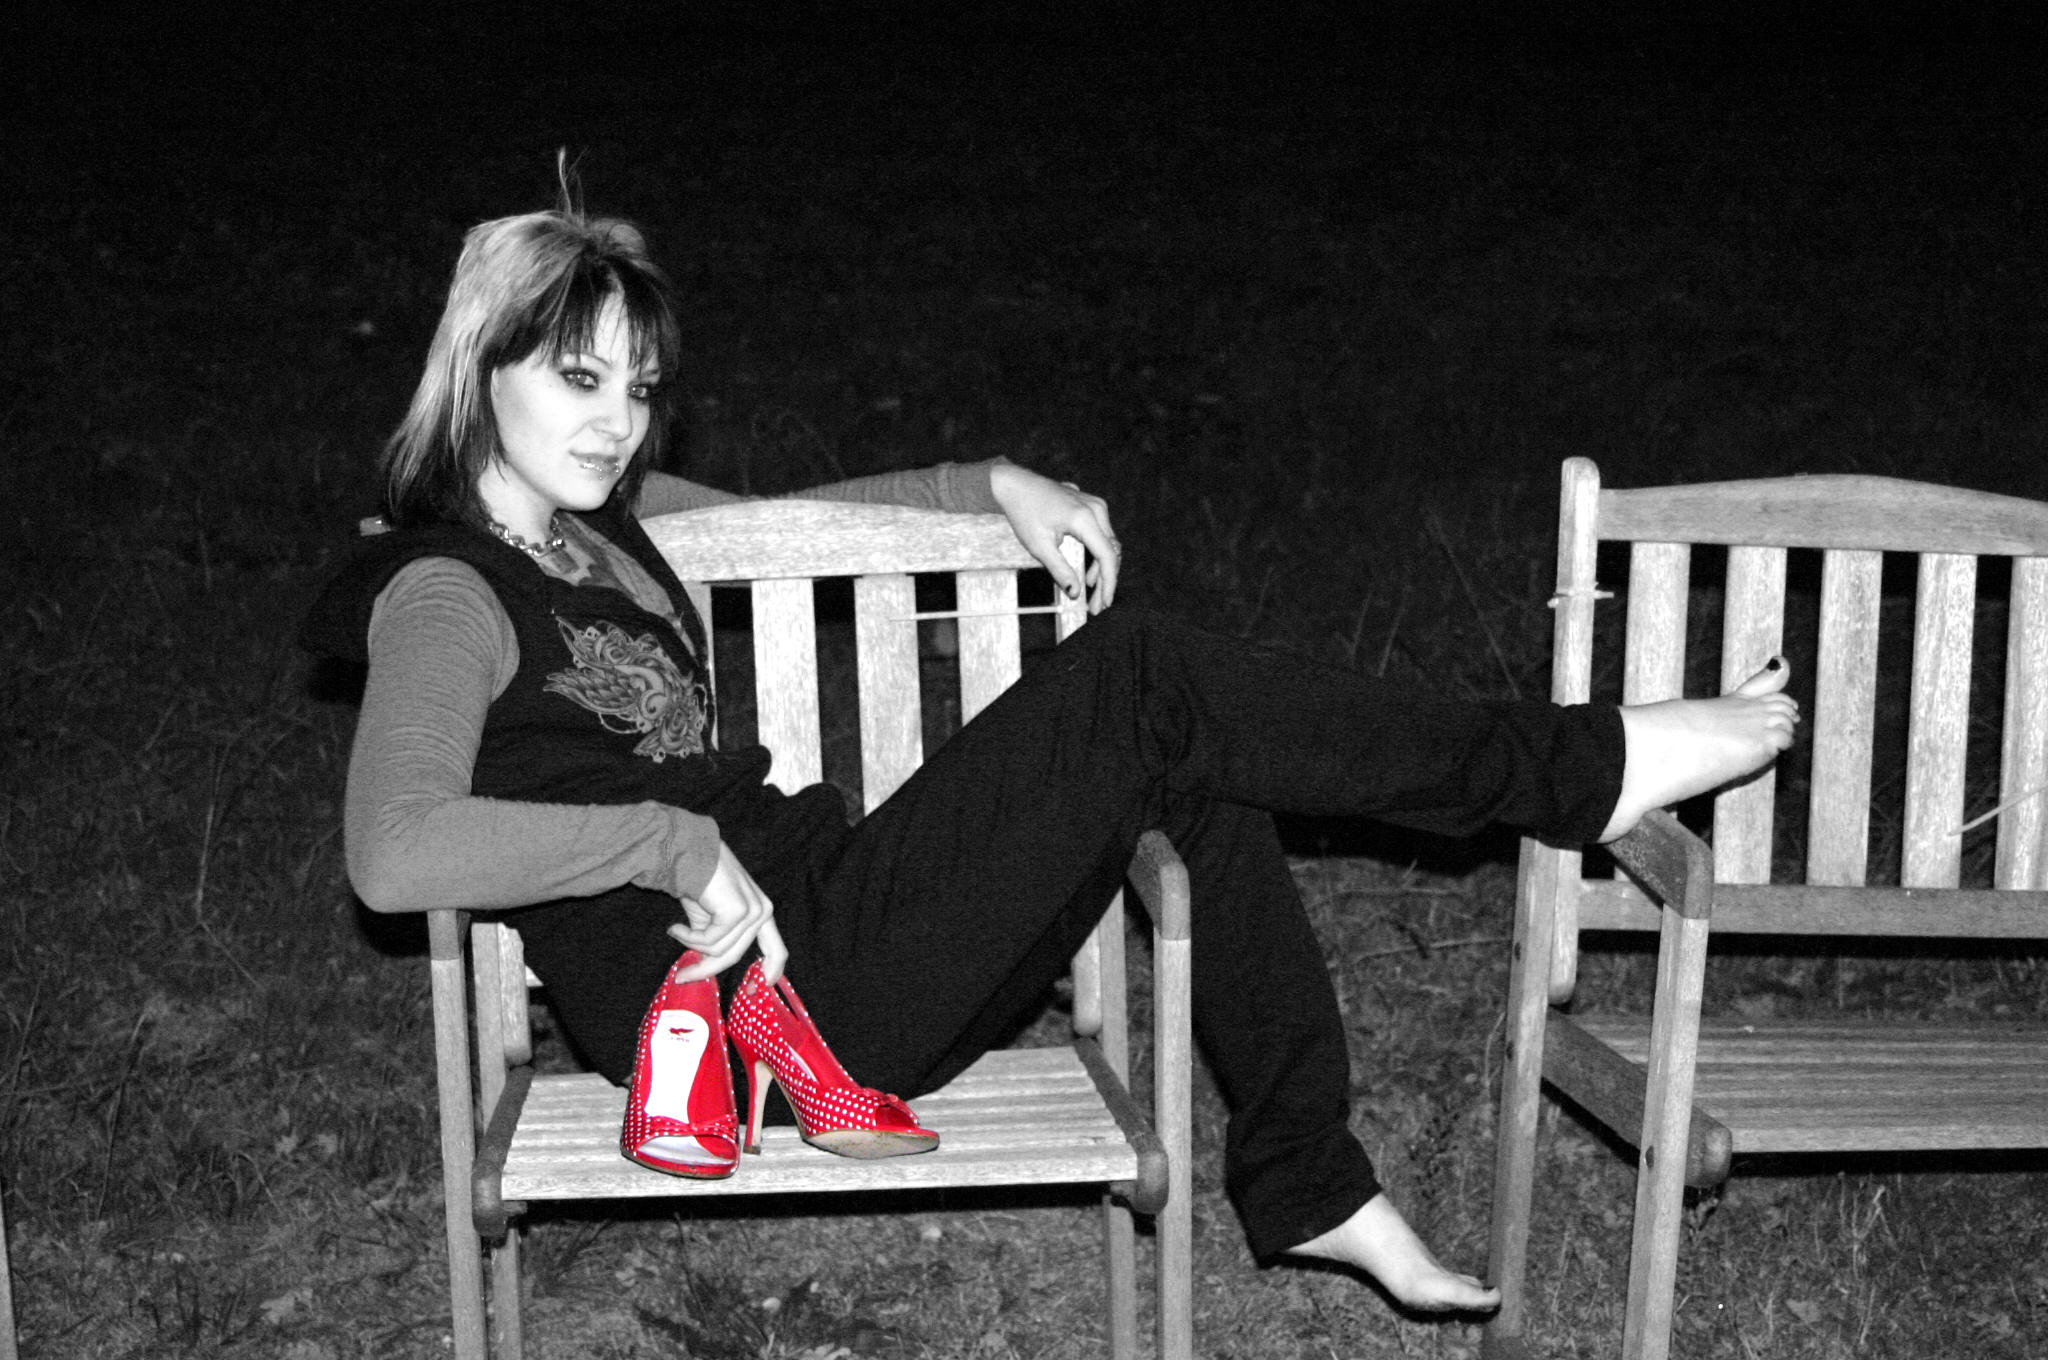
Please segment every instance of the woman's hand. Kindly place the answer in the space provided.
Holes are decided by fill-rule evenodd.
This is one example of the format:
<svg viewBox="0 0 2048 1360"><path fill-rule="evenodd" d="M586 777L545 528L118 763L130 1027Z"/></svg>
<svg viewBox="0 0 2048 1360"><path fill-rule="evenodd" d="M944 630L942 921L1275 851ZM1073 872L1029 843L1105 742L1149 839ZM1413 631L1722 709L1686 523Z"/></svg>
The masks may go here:
<svg viewBox="0 0 2048 1360"><path fill-rule="evenodd" d="M682 982L715 976L738 960L750 943L758 943L768 981L772 983L782 975L788 951L772 919L773 904L730 849L721 841L718 866L699 897L681 899L687 922L668 927L669 936L704 956L702 961L678 974Z"/></svg>
<svg viewBox="0 0 2048 1360"><path fill-rule="evenodd" d="M1049 571L1058 589L1071 598L1080 598L1085 588L1090 613L1099 612L1114 602L1121 549L1112 529L1106 501L1066 483L1056 482L1022 467L1000 462L990 468L990 489L1022 546ZM1079 541L1091 557L1083 580L1059 552L1060 541L1068 535Z"/></svg>

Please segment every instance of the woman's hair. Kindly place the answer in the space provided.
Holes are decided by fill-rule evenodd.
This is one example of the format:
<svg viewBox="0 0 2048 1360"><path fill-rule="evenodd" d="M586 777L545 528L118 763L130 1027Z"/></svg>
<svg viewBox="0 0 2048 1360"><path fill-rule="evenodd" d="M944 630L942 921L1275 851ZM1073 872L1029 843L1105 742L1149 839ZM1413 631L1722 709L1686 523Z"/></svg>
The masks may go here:
<svg viewBox="0 0 2048 1360"><path fill-rule="evenodd" d="M468 232L420 381L405 418L387 443L380 465L387 517L397 528L442 520L482 524L488 517L477 495L478 478L502 452L488 387L494 371L543 351L550 356L590 349L606 303L619 300L634 365L656 364L662 376L652 395L648 433L613 494L631 503L649 467L659 461L666 438L680 360L680 328L668 280L647 254L644 238L632 224L564 208L486 221Z"/></svg>

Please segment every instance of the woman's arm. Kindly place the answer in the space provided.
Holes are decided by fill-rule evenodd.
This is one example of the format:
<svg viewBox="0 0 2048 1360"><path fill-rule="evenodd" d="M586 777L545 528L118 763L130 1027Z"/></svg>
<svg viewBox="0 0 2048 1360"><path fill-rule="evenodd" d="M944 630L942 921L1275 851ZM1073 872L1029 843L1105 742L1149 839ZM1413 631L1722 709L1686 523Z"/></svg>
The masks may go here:
<svg viewBox="0 0 2048 1360"><path fill-rule="evenodd" d="M692 899L704 891L720 861L719 830L710 818L653 802L619 806L556 805L480 798L469 793L486 710L516 669L517 655L509 618L475 569L447 559L422 559L401 570L377 601L370 632L370 669L349 768L345 815L345 850L351 881L366 904L378 911L505 908L592 894L629 883Z"/></svg>

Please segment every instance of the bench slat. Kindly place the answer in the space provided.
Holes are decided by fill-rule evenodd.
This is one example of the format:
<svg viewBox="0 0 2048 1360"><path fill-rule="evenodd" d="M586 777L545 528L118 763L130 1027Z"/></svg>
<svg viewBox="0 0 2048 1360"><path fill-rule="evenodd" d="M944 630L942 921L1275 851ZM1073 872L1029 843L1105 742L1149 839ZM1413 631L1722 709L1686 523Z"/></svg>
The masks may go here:
<svg viewBox="0 0 2048 1360"><path fill-rule="evenodd" d="M1824 555L1812 755L1808 882L1819 885L1861 886L1867 875L1869 812L1881 609L1882 553L1836 550Z"/></svg>
<svg viewBox="0 0 2048 1360"><path fill-rule="evenodd" d="M2009 1026L1945 1026L1905 1032L1871 1023L1810 1022L1750 1023L1703 1021L1694 1098L1697 1107L1729 1128L1736 1153L2024 1148L2048 1146L2048 1046L2037 1033ZM1635 1018L1580 1017L1580 1026L1640 1067L1648 1054L1647 1023Z"/></svg>
<svg viewBox="0 0 2048 1360"><path fill-rule="evenodd" d="M912 1103L943 1137L939 1150L917 1156L868 1161L837 1157L805 1145L793 1127L765 1129L761 1155L744 1159L740 1171L728 1181L682 1181L626 1163L616 1145L626 1094L592 1073L537 1077L507 1161L502 1189L506 1200L784 1192L810 1189L931 1188L1020 1183L1085 1183L1135 1178L1137 1161L1071 1048L993 1051L944 1088ZM1050 1106L1042 1102L1048 1089L1056 1095Z"/></svg>

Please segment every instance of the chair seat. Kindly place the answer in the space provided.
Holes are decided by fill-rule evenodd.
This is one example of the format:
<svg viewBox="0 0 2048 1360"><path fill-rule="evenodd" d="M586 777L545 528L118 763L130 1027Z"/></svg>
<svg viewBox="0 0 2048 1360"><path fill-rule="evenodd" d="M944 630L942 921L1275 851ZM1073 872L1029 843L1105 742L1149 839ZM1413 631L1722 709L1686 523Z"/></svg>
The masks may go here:
<svg viewBox="0 0 2048 1360"><path fill-rule="evenodd" d="M506 1159L501 1192L505 1201L875 1189L956 1188L982 1185L1096 1183L1133 1180L1139 1175L1139 1160L1075 1050L1063 1047L990 1052L942 1089L911 1102L921 1121L941 1135L941 1147L929 1153L877 1160L847 1159L807 1146L793 1127L768 1127L759 1156L745 1156L736 1175L724 1180L687 1181L639 1167L621 1157L618 1144L626 1093L590 1072L535 1078Z"/></svg>
<svg viewBox="0 0 2048 1360"><path fill-rule="evenodd" d="M2048 1033L2037 1027L1934 1025L1911 1029L1882 1023L1702 1020L1694 1105L1729 1128L1735 1153L1834 1151L1899 1151L2048 1147ZM1646 1067L1649 1046L1648 1019L1577 1016L1574 1023L1639 1067Z"/></svg>

